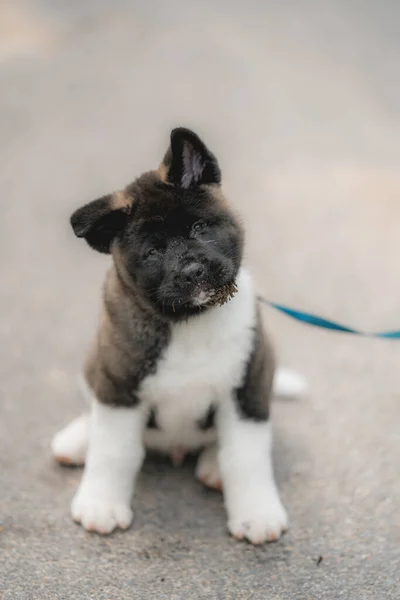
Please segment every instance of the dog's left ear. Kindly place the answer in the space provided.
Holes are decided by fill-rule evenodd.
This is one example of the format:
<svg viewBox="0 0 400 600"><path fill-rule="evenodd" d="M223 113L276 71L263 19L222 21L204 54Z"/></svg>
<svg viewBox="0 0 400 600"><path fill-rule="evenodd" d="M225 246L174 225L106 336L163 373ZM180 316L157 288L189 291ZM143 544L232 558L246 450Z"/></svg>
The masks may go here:
<svg viewBox="0 0 400 600"><path fill-rule="evenodd" d="M171 133L171 139L170 146L164 158L161 168L167 182L182 188L186 189L203 184L220 184L221 180L221 172L216 157L210 152L206 146L195 133L188 129L184 128L176 128Z"/></svg>

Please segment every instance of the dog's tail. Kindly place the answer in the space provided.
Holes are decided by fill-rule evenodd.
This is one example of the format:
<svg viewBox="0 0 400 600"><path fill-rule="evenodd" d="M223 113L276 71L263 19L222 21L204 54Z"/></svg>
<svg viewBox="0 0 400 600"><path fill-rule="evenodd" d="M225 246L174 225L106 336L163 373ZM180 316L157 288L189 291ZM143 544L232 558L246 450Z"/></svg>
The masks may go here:
<svg viewBox="0 0 400 600"><path fill-rule="evenodd" d="M273 394L276 396L289 398L300 397L306 395L308 388L307 382L303 376L296 372L289 369L280 367L275 372L273 383Z"/></svg>

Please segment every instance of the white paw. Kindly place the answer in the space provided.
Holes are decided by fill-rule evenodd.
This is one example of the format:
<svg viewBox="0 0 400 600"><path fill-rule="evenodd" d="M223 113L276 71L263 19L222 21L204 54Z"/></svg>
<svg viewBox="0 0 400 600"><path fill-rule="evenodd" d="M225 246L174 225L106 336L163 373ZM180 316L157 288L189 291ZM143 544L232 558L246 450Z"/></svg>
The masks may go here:
<svg viewBox="0 0 400 600"><path fill-rule="evenodd" d="M217 458L217 450L216 446L211 446L202 451L198 460L195 473L197 479L206 486L221 491L222 489L221 476Z"/></svg>
<svg viewBox="0 0 400 600"><path fill-rule="evenodd" d="M251 498L248 496L238 500L238 501L229 513L228 529L233 537L239 540L246 539L253 544L257 545L266 542L270 542L277 541L288 526L288 519L287 514L281 502L277 493L252 494Z"/></svg>
<svg viewBox="0 0 400 600"><path fill-rule="evenodd" d="M73 519L77 522L81 523L86 530L103 534L110 534L115 528L127 529L131 524L133 517L133 512L128 504L119 502L114 499L102 498L95 494L88 493L85 489L79 489L72 503L71 510Z"/></svg>
<svg viewBox="0 0 400 600"><path fill-rule="evenodd" d="M52 452L57 461L62 464L71 465L83 465L85 461L88 446L89 428L89 414L83 414L57 433L54 437L51 443Z"/></svg>

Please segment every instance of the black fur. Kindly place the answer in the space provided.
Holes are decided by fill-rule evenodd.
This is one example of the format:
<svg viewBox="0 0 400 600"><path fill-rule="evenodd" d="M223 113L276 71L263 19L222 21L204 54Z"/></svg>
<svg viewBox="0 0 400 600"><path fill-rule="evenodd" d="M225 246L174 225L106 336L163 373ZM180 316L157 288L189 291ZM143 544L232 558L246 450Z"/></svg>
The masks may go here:
<svg viewBox="0 0 400 600"><path fill-rule="evenodd" d="M207 306L196 306L193 302L193 297L200 292L215 289L232 282L235 278L241 262L242 239L240 227L230 212L223 210L208 189L181 190L159 182L147 180L145 188L138 182L128 188L136 200L136 208L130 220L116 242L124 257L126 267L131 277L159 312L175 320L202 312ZM193 268L194 276L186 275Z"/></svg>
<svg viewBox="0 0 400 600"><path fill-rule="evenodd" d="M70 221L76 237L84 237L89 245L94 249L103 253L109 253L111 249L111 245L117 233L123 228L127 221L128 211L127 207L116 209L110 209L112 201L112 195L107 195L90 203L75 211L71 217Z"/></svg>
<svg viewBox="0 0 400 600"><path fill-rule="evenodd" d="M203 431L209 430L215 426L215 422L216 410L214 406L212 405L211 404L207 412L198 422L198 428Z"/></svg>
<svg viewBox="0 0 400 600"><path fill-rule="evenodd" d="M235 390L235 397L240 412L243 418L250 419L256 421L265 421L269 419L270 397L272 386L275 364L273 352L264 335L260 315L258 311L257 316L257 323L254 329L253 346L247 364L243 380L241 386Z"/></svg>
<svg viewBox="0 0 400 600"><path fill-rule="evenodd" d="M156 410L154 409L153 408L150 412L149 417L147 423L147 428L150 429L160 429L156 419Z"/></svg>
<svg viewBox="0 0 400 600"><path fill-rule="evenodd" d="M171 145L164 159L164 163L169 167L168 176L168 182L185 189L202 184L220 184L221 180L221 175L218 163L215 157L195 133L185 128L176 128L171 133Z"/></svg>

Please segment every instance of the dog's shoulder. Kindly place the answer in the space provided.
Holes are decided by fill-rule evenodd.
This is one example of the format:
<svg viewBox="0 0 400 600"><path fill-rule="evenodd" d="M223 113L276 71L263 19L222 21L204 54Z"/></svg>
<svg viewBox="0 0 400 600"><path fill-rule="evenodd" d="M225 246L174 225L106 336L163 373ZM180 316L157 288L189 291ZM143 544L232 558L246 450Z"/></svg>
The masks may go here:
<svg viewBox="0 0 400 600"><path fill-rule="evenodd" d="M84 370L87 381L98 399L103 402L117 405L134 406L138 403L137 390L142 380L156 369L157 361L170 341L171 327L169 323L159 318L130 293L125 289L123 280L113 266L106 276L103 295L103 308L95 340L87 356Z"/></svg>

